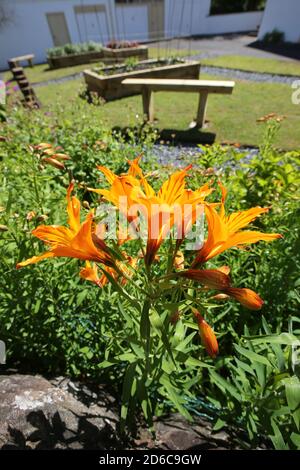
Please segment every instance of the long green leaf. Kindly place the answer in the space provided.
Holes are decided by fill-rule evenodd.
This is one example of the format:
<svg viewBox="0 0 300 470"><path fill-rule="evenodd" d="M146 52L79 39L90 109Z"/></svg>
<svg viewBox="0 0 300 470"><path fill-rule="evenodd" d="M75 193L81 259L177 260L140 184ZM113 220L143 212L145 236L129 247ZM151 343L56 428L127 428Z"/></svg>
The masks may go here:
<svg viewBox="0 0 300 470"><path fill-rule="evenodd" d="M268 359L264 356L258 354L250 350L236 344L234 344L235 349L242 355L247 358L252 362L257 362L261 364L263 364L271 368L272 368L272 366Z"/></svg>
<svg viewBox="0 0 300 470"><path fill-rule="evenodd" d="M231 396L235 398L236 400L241 401L241 396L240 394L232 384L227 381L217 373L213 370L210 370L210 375L215 383L219 388L224 390L228 392Z"/></svg>
<svg viewBox="0 0 300 470"><path fill-rule="evenodd" d="M121 399L122 404L121 409L121 428L124 430L125 423L127 418L130 401L131 395L131 391L135 377L136 363L133 363L129 364L126 370L123 383L122 396L122 401Z"/></svg>

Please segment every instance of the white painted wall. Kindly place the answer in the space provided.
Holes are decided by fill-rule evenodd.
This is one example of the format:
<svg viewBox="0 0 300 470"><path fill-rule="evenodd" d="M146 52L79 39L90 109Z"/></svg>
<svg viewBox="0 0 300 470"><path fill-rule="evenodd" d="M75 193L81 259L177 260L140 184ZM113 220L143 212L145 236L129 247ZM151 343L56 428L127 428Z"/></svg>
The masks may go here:
<svg viewBox="0 0 300 470"><path fill-rule="evenodd" d="M240 13L221 15L213 15L208 17L205 23L206 30L204 34L216 34L233 33L253 31L258 30L263 16L263 12L249 12L245 13Z"/></svg>
<svg viewBox="0 0 300 470"><path fill-rule="evenodd" d="M206 23L209 16L211 0L165 0L165 37L183 36L205 34Z"/></svg>
<svg viewBox="0 0 300 470"><path fill-rule="evenodd" d="M0 70L7 68L7 58L28 53L35 53L35 63L45 62L46 58L46 50L54 45L46 17L46 13L57 12L64 12L71 39L75 43L91 40L106 42L112 39L123 39L145 41L149 40L148 27L148 6L135 4L127 7L118 7L113 0L0 0L6 4L9 10L13 11L14 22L0 32ZM218 34L254 30L259 24L263 13L247 13L211 16L209 14L211 0L165 0L165 37ZM98 18L101 24L101 35L94 13L85 14L85 22L82 15L75 15L74 6L101 4L106 6L107 17L104 13L98 14Z"/></svg>
<svg viewBox="0 0 300 470"><path fill-rule="evenodd" d="M228 33L244 32L256 30L259 28L263 16L263 12L253 12L218 15L210 15L210 8L211 0L187 0L183 2L180 0L166 0L166 12L167 10L165 25L166 37L170 37L178 35L184 36L191 35L210 35ZM184 9L181 8L184 4Z"/></svg>
<svg viewBox="0 0 300 470"><path fill-rule="evenodd" d="M13 15L13 23L6 26L0 33L0 69L7 68L7 58L30 53L35 54L35 63L45 62L46 58L46 49L53 47L53 42L46 17L46 13L57 12L64 12L71 39L73 43L89 40L78 28L74 10L74 6L83 4L81 0L0 0L6 4L8 9ZM110 0L91 0L88 4L100 3L106 5L107 12L110 19L114 16L109 14L111 6ZM111 35L115 24L109 23L109 35Z"/></svg>
<svg viewBox="0 0 300 470"><path fill-rule="evenodd" d="M285 40L291 42L300 42L300 0L268 0L259 32L258 38L262 39L267 32L271 32L275 28L285 33Z"/></svg>

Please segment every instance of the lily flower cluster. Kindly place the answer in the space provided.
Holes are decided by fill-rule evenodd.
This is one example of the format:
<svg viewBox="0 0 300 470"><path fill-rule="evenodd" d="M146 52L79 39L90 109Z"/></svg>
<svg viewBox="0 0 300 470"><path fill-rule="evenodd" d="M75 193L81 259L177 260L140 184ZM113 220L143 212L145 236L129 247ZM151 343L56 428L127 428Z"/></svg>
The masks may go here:
<svg viewBox="0 0 300 470"><path fill-rule="evenodd" d="M219 183L221 198L220 202L208 202L208 198L217 192L208 183L196 190L186 189L186 178L191 167L177 171L168 178L157 192L153 188L149 182L149 177L143 173L138 158L128 162L130 168L126 174L117 175L105 167L98 167L105 177L109 186L105 189L90 189L112 204L134 229L135 237L128 233L122 235L120 226L118 243L111 243L105 238L107 230L104 222L96 223L96 214L92 209L82 221L81 214L81 204L78 198L73 195L74 183L70 184L67 191L67 209L68 219L67 226L54 226L40 225L31 233L50 247L46 252L17 264L17 269L48 258L61 257L75 258L86 262L80 271L81 277L102 287L109 282L125 294L124 286L134 282L141 271L145 272L145 283L141 291L145 297L144 301L148 306L161 296L178 286L189 293L194 283L201 284L203 293L209 292L217 300L234 299L247 308L258 311L263 305L263 301L258 294L247 287L233 287L229 274L230 270L228 266L209 268L208 263L226 250L236 247L242 247L260 241L270 242L275 239L281 238L281 234L268 234L253 230L242 230L258 217L267 212L268 208L255 207L244 211L226 213L225 206L227 192L223 185ZM211 357L218 355L218 344L214 331L203 317L204 312L200 311L195 297L195 306L189 300L187 310L192 314L198 325L202 343ZM206 235L200 247L188 253L185 249L185 241L200 217L205 219ZM146 239L139 238L140 229L139 220L141 215L146 221ZM170 323L176 323L176 311L170 317ZM164 256L168 259L163 263ZM157 268L161 264L164 268Z"/></svg>

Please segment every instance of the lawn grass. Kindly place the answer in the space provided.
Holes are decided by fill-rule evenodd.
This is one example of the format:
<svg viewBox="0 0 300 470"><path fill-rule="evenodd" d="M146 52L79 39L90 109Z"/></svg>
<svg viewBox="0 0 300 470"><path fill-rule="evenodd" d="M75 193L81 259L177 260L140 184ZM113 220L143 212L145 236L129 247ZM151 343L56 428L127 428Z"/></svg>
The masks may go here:
<svg viewBox="0 0 300 470"><path fill-rule="evenodd" d="M39 64L34 66L33 68L29 67L24 67L25 73L27 77L31 83L35 83L49 80L58 79L66 76L75 74L80 72L87 68L90 68L97 65L97 63L88 63L86 64L78 65L71 67L62 68L58 69L49 69L48 64ZM162 45L158 48L149 48L149 58L166 57L174 56L181 57L186 56L189 52L188 50L179 50L166 48L166 47ZM6 71L4 74L4 80L6 81L12 78L12 75L10 71ZM189 51L192 56L200 52L199 51Z"/></svg>
<svg viewBox="0 0 300 470"><path fill-rule="evenodd" d="M24 72L30 83L35 83L49 80L56 79L70 75L80 72L90 66L90 64L84 64L71 67L64 68L58 69L49 69L48 64L39 64L32 67L24 67ZM10 71L6 71L4 74L4 81L12 79L12 75Z"/></svg>
<svg viewBox="0 0 300 470"><path fill-rule="evenodd" d="M228 55L207 59L201 60L201 64L212 65L214 66L230 68L256 72L264 72L268 73L275 74L291 75L300 76L300 61L295 61L291 62L265 58L259 58L247 56L242 56Z"/></svg>
<svg viewBox="0 0 300 470"><path fill-rule="evenodd" d="M209 122L207 128L203 132L216 134L216 141L221 142L227 141L239 143L245 145L260 145L264 126L256 122L257 118L272 112L287 116L279 133L276 145L281 148L288 149L300 149L300 105L294 105L291 101L291 89L288 85L237 81L233 95L210 95L208 101L207 118ZM189 124L196 114L198 99L196 95L188 93L156 93L155 98L155 115L157 119L156 125L158 129L171 129L175 131L187 130ZM131 127L137 123L137 114L142 119L142 101L140 95L99 105L97 112L99 118L99 126L103 124L110 127ZM42 87L36 89L37 94L44 105L51 104L57 102L64 105L66 120L69 112L74 112L74 103L81 99L78 95L79 89L83 88L82 80L73 80L61 84ZM203 78L212 79L219 78L203 74ZM88 114L90 105L86 102L86 117ZM88 121L83 116L83 125L87 125Z"/></svg>

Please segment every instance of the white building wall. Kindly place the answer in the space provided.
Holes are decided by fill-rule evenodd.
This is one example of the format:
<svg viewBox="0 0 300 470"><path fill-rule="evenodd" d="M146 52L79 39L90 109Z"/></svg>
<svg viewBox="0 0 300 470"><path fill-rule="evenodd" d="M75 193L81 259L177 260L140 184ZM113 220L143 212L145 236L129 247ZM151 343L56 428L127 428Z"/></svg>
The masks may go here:
<svg viewBox="0 0 300 470"><path fill-rule="evenodd" d="M144 5L133 4L132 6L121 7L116 5L114 0L0 0L6 4L9 10L13 10L13 22L0 31L0 70L7 68L7 58L32 52L35 56L35 63L45 62L46 58L46 50L54 45L45 13L58 12L64 12L66 21L70 35L71 42L76 43L91 40L106 42L112 39L124 39L140 41L145 41L149 40L148 23L148 7ZM165 0L164 22L166 38L177 36L204 35L247 31L256 29L260 22L263 13L247 13L209 16L211 0ZM85 6L101 4L106 6L107 17L101 12L101 22L106 25L101 34L98 33L92 13L86 14L86 21L78 20L74 11L74 6Z"/></svg>
<svg viewBox="0 0 300 470"><path fill-rule="evenodd" d="M205 24L206 20L209 15L211 0L165 0L165 36L168 38L176 36L184 36L202 34L205 34L200 31L205 31Z"/></svg>
<svg viewBox="0 0 300 470"><path fill-rule="evenodd" d="M45 13L58 12L64 12L72 43L76 43L88 40L88 38L80 36L74 10L74 5L82 6L82 0L4 0L8 10L12 12L13 22L0 31L0 69L7 69L7 59L11 57L32 53L35 55L35 63L45 62L46 58L46 49L53 47L53 41ZM89 4L101 3L106 5L108 18L114 17L110 13L110 0L91 0ZM110 35L112 35L115 25L109 22Z"/></svg>
<svg viewBox="0 0 300 470"><path fill-rule="evenodd" d="M300 0L268 0L259 32L258 38L262 40L265 34L272 31L275 28L285 33L285 40L291 42L300 42Z"/></svg>
<svg viewBox="0 0 300 470"><path fill-rule="evenodd" d="M212 15L207 18L205 23L206 31L204 34L218 34L233 33L253 31L258 30L263 16L263 12L249 12L245 13L240 13L221 15Z"/></svg>
<svg viewBox="0 0 300 470"><path fill-rule="evenodd" d="M186 0L183 2L180 0L166 0L166 19L165 23L166 37L196 35L210 35L253 31L258 29L262 20L263 12L253 12L217 15L210 15L210 8L211 0ZM184 4L184 9L181 8ZM174 12L175 5L175 14Z"/></svg>

